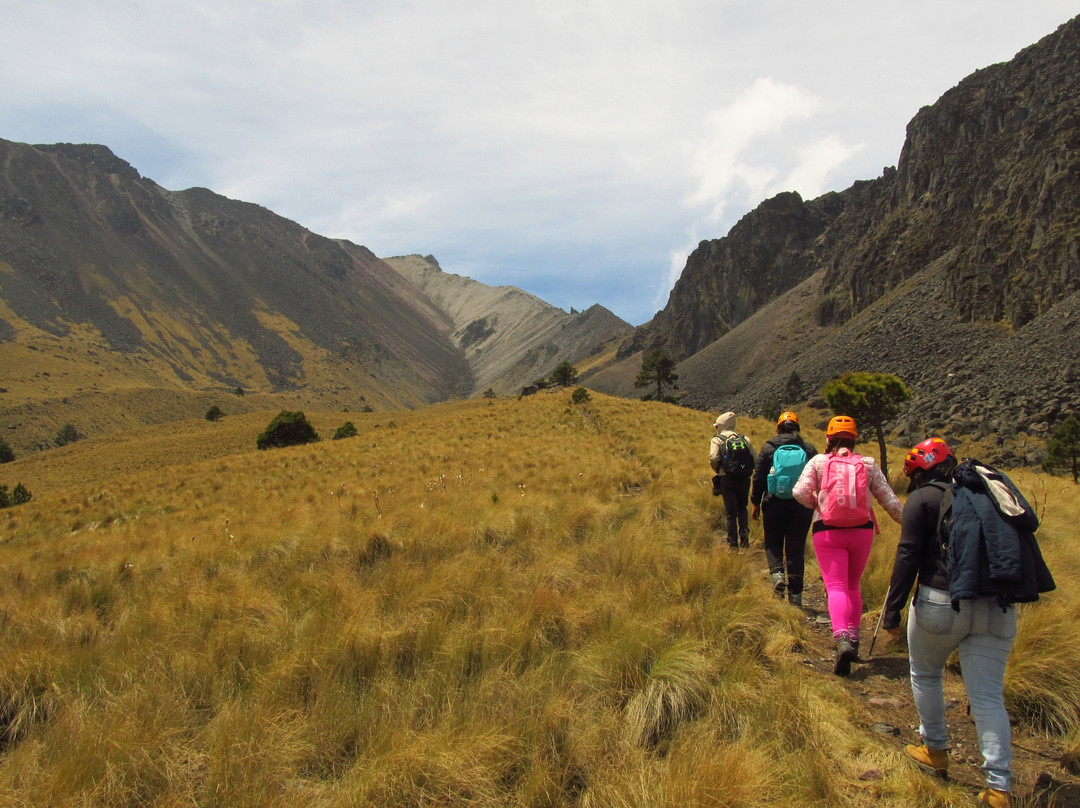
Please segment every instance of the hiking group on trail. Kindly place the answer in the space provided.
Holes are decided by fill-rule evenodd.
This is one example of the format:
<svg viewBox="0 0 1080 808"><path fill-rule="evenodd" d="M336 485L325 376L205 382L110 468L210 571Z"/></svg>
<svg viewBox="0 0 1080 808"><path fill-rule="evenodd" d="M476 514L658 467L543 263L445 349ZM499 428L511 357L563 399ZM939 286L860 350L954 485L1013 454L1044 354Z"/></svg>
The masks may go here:
<svg viewBox="0 0 1080 808"><path fill-rule="evenodd" d="M860 583L878 527L871 496L901 528L890 584L879 626L898 637L903 609L910 599L907 628L911 688L920 723L921 745L907 745L904 751L913 763L937 777L947 778L949 759L942 676L949 656L956 650L984 762L986 788L978 794L978 803L998 808L1011 805L1010 728L1003 695L1005 666L1016 634L1016 603L1033 601L1055 586L1034 536L1039 523L1034 510L1006 474L972 459L959 463L947 442L935 436L920 442L906 454L903 472L909 481L907 502L901 503L875 459L855 453L858 429L852 417L838 414L827 423L825 452L821 454L800 436L797 413L786 411L777 419L777 432L755 457L749 440L735 431L735 414L729 411L716 418L709 456L715 495L723 496L730 548L749 547L746 495L753 505L748 517L762 520L765 552L774 594L802 607L806 533L810 532L826 593L835 646L834 673L846 677L859 656L862 603Z"/></svg>

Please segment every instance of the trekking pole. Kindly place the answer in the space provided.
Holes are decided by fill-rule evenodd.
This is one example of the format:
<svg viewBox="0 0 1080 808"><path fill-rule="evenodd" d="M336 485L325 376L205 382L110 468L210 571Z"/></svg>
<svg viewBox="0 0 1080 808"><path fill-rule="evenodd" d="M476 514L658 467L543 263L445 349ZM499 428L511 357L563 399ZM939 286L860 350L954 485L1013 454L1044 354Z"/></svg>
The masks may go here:
<svg viewBox="0 0 1080 808"><path fill-rule="evenodd" d="M872 638L868 653L868 657L872 656L874 646L883 622L884 613L888 600L889 595L891 591L891 585L887 590L884 602L881 609Z"/></svg>

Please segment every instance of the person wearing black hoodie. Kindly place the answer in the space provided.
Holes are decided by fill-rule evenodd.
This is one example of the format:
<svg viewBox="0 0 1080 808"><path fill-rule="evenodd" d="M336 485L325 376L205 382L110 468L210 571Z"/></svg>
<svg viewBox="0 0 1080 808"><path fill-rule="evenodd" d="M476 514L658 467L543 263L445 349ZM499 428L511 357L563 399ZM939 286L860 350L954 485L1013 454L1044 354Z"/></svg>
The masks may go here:
<svg viewBox="0 0 1080 808"><path fill-rule="evenodd" d="M780 415L777 424L777 435L767 441L758 456L752 481L750 517L755 520L761 517L764 534L764 547L775 594L782 599L786 590L789 603L798 606L802 605L806 537L810 528L813 513L791 497L790 486L774 494L769 491L769 477L773 469L774 454L779 446L796 445L804 451L806 460L818 453L815 447L801 438L797 414L789 410ZM800 469L795 470L791 485L798 479Z"/></svg>
<svg viewBox="0 0 1080 808"><path fill-rule="evenodd" d="M979 803L998 808L1010 806L1011 757L1009 720L1003 698L1003 677L1017 628L1016 606L1001 607L992 596L960 599L955 610L950 595L950 576L944 561L938 527L943 500L954 479L958 461L945 440L934 437L917 444L906 456L903 473L910 478L909 495L902 514L901 531L881 624L892 636L900 636L901 613L914 587L915 593L908 615L908 641L911 686L920 721L921 745L907 745L904 750L913 762L929 773L946 779L949 765L948 743L942 675L947 661L954 649L958 651L966 691L984 759L987 787L978 795Z"/></svg>

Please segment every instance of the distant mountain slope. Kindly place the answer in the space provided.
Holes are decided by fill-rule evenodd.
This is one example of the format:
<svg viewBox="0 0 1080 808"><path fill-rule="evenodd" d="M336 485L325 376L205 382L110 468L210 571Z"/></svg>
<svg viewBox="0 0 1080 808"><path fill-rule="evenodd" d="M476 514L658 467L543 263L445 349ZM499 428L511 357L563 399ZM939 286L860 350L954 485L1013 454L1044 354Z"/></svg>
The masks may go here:
<svg viewBox="0 0 1080 808"><path fill-rule="evenodd" d="M231 401L234 410L274 406L274 397L288 407L389 408L413 407L487 390L516 394L525 382L550 373L559 360L585 358L590 349L630 332L629 326L601 309L571 316L513 288L492 289L466 279L426 279L424 289L361 246L323 237L266 209L198 188L175 192L163 189L102 145L31 145L0 140L0 426L14 430L18 451L46 446L59 425L72 418L96 432L202 414L213 395L243 391L247 399Z"/></svg>
<svg viewBox="0 0 1080 808"><path fill-rule="evenodd" d="M570 314L512 286L491 287L465 277L443 272L434 258L414 255L384 259L424 293L452 322L454 343L463 350L474 380L473 394L492 388L499 395L513 394L536 379L549 376L556 365L565 360L576 364L604 351L607 343L625 338L633 331L631 326L601 306L595 305L584 312Z"/></svg>
<svg viewBox="0 0 1080 808"><path fill-rule="evenodd" d="M462 358L446 338L448 324L423 296L362 246L324 238L259 206L227 199L202 188L172 193L139 176L137 171L102 146L31 146L0 141L0 294L13 321L0 326L9 336L33 329L58 337L100 334L101 348L140 358L142 382L176 387L239 387L278 391L313 385L368 393L390 404L416 404L445 398L469 388L469 373Z"/></svg>
<svg viewBox="0 0 1080 808"><path fill-rule="evenodd" d="M1080 69L1080 18L1075 18L1009 62L978 71L912 119L896 170L808 202L791 192L765 201L720 239L702 242L691 256L664 309L619 350L625 366L640 365L640 350L659 345L678 359L685 403L704 408L757 411L780 397L794 372L810 396L828 379L847 370L880 370L901 374L915 391L905 428L1044 435L1060 416L1080 409L1080 344L1074 318L1080 286ZM613 366L592 380L599 390L625 393L630 371Z"/></svg>

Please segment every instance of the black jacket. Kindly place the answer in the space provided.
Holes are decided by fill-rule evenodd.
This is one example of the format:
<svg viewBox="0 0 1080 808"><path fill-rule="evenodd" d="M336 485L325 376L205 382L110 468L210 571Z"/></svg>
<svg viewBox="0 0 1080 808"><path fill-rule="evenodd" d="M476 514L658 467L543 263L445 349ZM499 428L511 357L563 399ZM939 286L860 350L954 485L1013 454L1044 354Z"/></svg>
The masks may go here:
<svg viewBox="0 0 1080 808"><path fill-rule="evenodd" d="M947 485L943 483L930 483L919 488L909 495L903 511L900 535L882 623L883 629L897 628L901 622L901 613L916 583L948 591L949 581L941 555L941 547L937 532L940 507Z"/></svg>
<svg viewBox="0 0 1080 808"><path fill-rule="evenodd" d="M802 447L808 460L817 454L817 450L797 434L778 434L766 442L758 456L753 477L750 501L752 505L761 505L763 498L768 500L767 478L771 468L773 455L778 446L789 444L796 444Z"/></svg>

